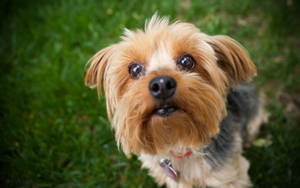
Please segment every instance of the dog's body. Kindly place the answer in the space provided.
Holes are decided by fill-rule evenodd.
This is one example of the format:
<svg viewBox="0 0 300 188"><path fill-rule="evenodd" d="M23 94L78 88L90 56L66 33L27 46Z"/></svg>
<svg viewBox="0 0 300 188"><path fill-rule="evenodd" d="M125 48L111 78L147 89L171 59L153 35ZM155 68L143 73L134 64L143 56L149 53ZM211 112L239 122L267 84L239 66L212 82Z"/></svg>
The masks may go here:
<svg viewBox="0 0 300 188"><path fill-rule="evenodd" d="M100 95L103 83L106 98L108 115L116 134L116 141L126 154L133 153L137 154L145 167L150 169L150 173L160 185L165 184L170 187L186 187L199 186L222 187L247 187L251 185L247 172L250 164L242 155L242 142L251 141L258 132L260 124L266 120L259 97L255 91L250 85L237 83L250 81L256 73L256 68L243 48L234 40L225 36L210 36L202 33L191 24L178 22L169 25L167 19L160 19L155 15L146 26L145 31L138 30L134 32L126 30L121 42L110 46L100 51L92 58L92 62L86 76L86 84L91 87L97 87Z"/></svg>

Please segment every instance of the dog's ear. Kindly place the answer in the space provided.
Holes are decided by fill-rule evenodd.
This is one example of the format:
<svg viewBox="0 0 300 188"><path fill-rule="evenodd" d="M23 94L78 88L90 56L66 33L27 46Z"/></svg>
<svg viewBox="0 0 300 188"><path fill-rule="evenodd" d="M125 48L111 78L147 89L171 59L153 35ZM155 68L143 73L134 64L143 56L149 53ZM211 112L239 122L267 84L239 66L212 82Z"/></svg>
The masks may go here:
<svg viewBox="0 0 300 188"><path fill-rule="evenodd" d="M105 71L106 67L111 56L113 52L113 46L114 45L107 47L98 52L90 59L88 63L89 67L86 74L85 79L85 85L89 86L89 87L93 88L97 87L98 91L98 94L101 95L102 93L102 87Z"/></svg>
<svg viewBox="0 0 300 188"><path fill-rule="evenodd" d="M212 47L216 53L218 66L224 70L228 77L231 84L237 84L240 82L249 82L252 77L256 75L256 67L250 58L246 51L238 42L231 38L227 36L221 35L217 35L215 36L209 36L207 41Z"/></svg>

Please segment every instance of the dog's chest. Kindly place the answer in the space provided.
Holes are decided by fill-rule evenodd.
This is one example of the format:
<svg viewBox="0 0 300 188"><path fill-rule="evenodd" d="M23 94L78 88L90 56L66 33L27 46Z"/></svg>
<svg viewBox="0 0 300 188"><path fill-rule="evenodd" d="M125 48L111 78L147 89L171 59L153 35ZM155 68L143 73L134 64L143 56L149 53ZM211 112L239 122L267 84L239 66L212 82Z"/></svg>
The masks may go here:
<svg viewBox="0 0 300 188"><path fill-rule="evenodd" d="M187 158L179 159L174 160L174 168L178 170L180 174L180 180L187 182L194 182L194 184L200 184L204 185L206 177L209 176L210 173L212 169L208 162L201 156L194 157L192 156L191 158Z"/></svg>
<svg viewBox="0 0 300 188"><path fill-rule="evenodd" d="M205 185L205 180L210 176L212 169L212 168L208 162L201 156L193 156L186 158L176 159L176 158L171 160L172 164L172 166L178 173L179 174L178 181L188 182L194 184L201 185ZM159 177L158 180L159 179L164 182L168 179L173 179L169 177L168 177L163 168L159 165L161 158L160 156L147 155L143 154L139 158L143 163L143 167L150 169L150 174L156 178ZM174 181L176 180L171 180Z"/></svg>

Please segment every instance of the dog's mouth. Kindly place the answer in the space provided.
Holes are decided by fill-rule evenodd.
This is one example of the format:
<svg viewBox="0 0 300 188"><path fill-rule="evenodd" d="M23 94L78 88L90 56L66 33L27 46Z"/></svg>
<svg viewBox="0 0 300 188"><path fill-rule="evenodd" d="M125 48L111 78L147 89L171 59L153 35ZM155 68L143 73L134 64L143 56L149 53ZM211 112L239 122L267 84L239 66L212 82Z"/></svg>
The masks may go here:
<svg viewBox="0 0 300 188"><path fill-rule="evenodd" d="M177 111L178 108L174 105L168 104L163 104L165 105L161 105L154 109L153 113L162 117L166 117L169 116L176 111Z"/></svg>

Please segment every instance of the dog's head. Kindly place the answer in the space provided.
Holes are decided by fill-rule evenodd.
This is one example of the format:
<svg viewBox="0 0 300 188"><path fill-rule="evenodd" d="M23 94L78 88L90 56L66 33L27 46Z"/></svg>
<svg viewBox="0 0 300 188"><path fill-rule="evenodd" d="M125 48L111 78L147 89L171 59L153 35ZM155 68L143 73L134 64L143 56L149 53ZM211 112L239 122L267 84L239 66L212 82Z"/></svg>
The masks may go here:
<svg viewBox="0 0 300 188"><path fill-rule="evenodd" d="M140 30L132 31L126 29L121 42L112 45L100 51L93 57L85 78L86 85L98 88L98 92L101 96L103 84L107 105L107 113L114 129L117 142L122 148L125 153L132 152L138 154L143 153L158 154L156 153L166 154L174 148L192 148L209 144L210 138L218 133L218 125L226 114L226 96L229 88L240 82L248 82L256 73L256 68L242 46L232 39L226 36L210 36L201 32L193 24L178 22L169 25L166 18L159 19L155 14L146 25L144 31Z"/></svg>

